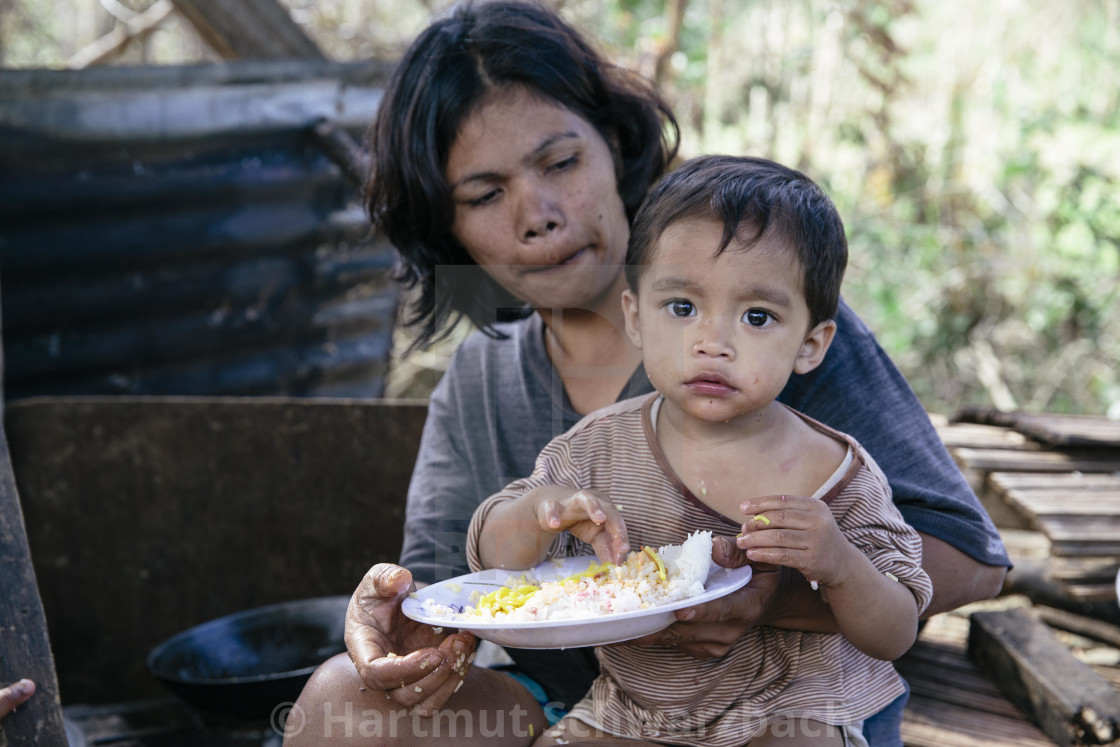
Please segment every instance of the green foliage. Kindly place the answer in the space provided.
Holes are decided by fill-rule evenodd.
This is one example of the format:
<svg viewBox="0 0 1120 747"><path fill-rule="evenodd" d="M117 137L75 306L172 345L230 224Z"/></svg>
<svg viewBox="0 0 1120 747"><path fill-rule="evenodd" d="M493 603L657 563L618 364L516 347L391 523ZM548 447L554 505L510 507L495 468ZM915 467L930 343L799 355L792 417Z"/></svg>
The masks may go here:
<svg viewBox="0 0 1120 747"><path fill-rule="evenodd" d="M1120 0L1060 4L1041 0L1008 0L997 6L916 0L688 0L677 46L672 48L668 0L547 0L594 36L616 61L652 77L658 59L667 60L659 84L682 122L683 156L715 151L764 155L803 169L829 190L846 221L852 254L844 296L874 330L930 410L950 413L965 405L1120 415L1120 81ZM338 60L396 56L430 13L443 11L452 0L281 0L325 50ZM0 63L12 66L57 66L110 27L90 22L102 10L91 0L0 0ZM159 49L150 42L140 58L133 49L119 61L191 62L200 59L189 44ZM155 0L116 0L138 12Z"/></svg>
<svg viewBox="0 0 1120 747"><path fill-rule="evenodd" d="M839 5L810 1L795 6L775 0L738 4L713 0L691 0L678 54L686 60L662 86L682 117L687 155L722 150L764 155L802 168L830 191L846 220L852 255L845 296L875 331L930 410L952 412L964 405L1120 414L1120 297L1120 87L1110 84L1120 66L1120 8L1115 2L1056 7L1041 0L1021 0L999 10L950 7L927 0L866 0ZM661 32L664 3L630 0L617 3L621 33L602 35L619 46L616 55L641 65L642 42Z"/></svg>

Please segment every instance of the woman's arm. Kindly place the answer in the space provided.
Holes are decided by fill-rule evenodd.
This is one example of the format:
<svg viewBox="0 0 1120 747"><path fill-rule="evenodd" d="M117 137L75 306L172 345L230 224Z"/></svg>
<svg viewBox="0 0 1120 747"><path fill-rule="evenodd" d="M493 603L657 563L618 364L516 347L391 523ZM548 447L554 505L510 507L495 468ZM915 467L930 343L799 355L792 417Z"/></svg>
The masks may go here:
<svg viewBox="0 0 1120 747"><path fill-rule="evenodd" d="M1008 568L1002 565L988 565L975 560L943 540L923 532L919 532L923 545L922 566L933 582L933 598L923 614L923 619L938 613L949 611L972 602L997 596L1001 592Z"/></svg>
<svg viewBox="0 0 1120 747"><path fill-rule="evenodd" d="M919 531L923 546L922 567L933 583L933 599L920 617L924 619L978 600L992 598L1000 593L1007 571L1007 567L982 564L942 540ZM798 573L788 573L783 582L781 593L776 593L759 615L758 623L789 630L808 632L839 632L832 610Z"/></svg>
<svg viewBox="0 0 1120 747"><path fill-rule="evenodd" d="M888 479L894 503L908 523L922 535L924 547L923 566L934 583L934 600L926 614L933 614L998 594L1010 562L995 526L941 440L912 389L857 315L841 300L834 340L822 364L811 373L792 376L779 400L837 430L851 435L868 451Z"/></svg>

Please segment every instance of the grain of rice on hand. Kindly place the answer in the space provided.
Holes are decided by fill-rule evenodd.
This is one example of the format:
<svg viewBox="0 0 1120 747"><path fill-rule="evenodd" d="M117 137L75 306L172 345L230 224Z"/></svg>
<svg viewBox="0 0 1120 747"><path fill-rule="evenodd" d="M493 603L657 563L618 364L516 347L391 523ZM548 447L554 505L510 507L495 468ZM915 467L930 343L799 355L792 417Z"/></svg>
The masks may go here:
<svg viewBox="0 0 1120 747"><path fill-rule="evenodd" d="M646 546L639 552L631 552L624 564L592 563L587 570L559 580L506 586L488 594L479 596L474 605L466 608L457 617L478 621L515 622L572 619L633 612L679 601L703 593L711 563L712 531L693 532L681 545L667 545L655 550Z"/></svg>

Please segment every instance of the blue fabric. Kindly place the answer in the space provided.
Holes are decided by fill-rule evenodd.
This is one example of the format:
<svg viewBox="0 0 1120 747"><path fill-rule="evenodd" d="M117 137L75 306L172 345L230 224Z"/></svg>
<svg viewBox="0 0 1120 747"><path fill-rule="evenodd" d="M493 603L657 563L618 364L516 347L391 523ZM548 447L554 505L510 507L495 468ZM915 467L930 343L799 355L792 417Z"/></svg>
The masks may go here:
<svg viewBox="0 0 1120 747"><path fill-rule="evenodd" d="M907 690L878 713L866 719L863 725L863 735L870 747L903 747L900 730L903 719L904 710L910 695L910 686L903 680Z"/></svg>
<svg viewBox="0 0 1120 747"><path fill-rule="evenodd" d="M998 531L941 440L916 396L863 321L841 300L835 338L821 365L810 373L792 376L779 400L837 430L851 435L868 451L888 478L895 502L906 521L917 530L943 540L981 563L996 566L1011 566Z"/></svg>
<svg viewBox="0 0 1120 747"><path fill-rule="evenodd" d="M550 700L543 687L535 680L522 672L512 669L498 669L502 672L510 676L525 686L541 706L550 726L559 722L569 712L558 703Z"/></svg>

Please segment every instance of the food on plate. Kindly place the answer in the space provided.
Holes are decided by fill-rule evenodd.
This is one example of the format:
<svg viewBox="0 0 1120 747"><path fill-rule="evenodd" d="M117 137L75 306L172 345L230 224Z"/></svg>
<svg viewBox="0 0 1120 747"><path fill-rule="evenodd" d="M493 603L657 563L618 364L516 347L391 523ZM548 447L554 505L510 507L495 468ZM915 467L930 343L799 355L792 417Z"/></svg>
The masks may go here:
<svg viewBox="0 0 1120 747"><path fill-rule="evenodd" d="M472 594L471 604L459 613L435 602L426 606L430 612L457 617L465 621L517 622L574 619L638 611L683 600L703 593L711 564L712 534L709 530L693 532L681 545L668 545L655 550L649 546L631 553L623 564L589 562L587 570L553 581L539 582L521 575L500 588L485 595Z"/></svg>

